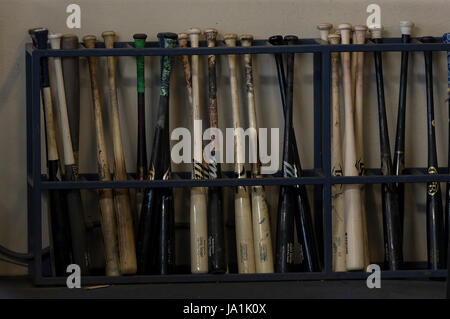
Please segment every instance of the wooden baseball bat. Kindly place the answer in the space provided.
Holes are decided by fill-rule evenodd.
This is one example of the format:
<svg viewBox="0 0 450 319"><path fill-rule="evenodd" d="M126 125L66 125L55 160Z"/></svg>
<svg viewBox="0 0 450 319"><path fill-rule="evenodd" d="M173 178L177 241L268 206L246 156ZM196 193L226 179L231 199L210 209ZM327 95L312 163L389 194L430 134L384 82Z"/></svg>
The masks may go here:
<svg viewBox="0 0 450 319"><path fill-rule="evenodd" d="M408 65L408 58L409 54L408 51L402 51L401 56L400 83L398 108L397 123L395 145L395 149L393 159L393 166L394 174L397 176L401 175L405 166L405 128L406 106L407 79ZM404 183L396 183L399 200L399 205L400 221L402 234L400 238L403 242L404 200ZM407 21L400 21L400 27L402 35L402 43L409 43L412 28L414 27L414 23Z"/></svg>
<svg viewBox="0 0 450 319"><path fill-rule="evenodd" d="M222 191L220 187L208 187L208 245L209 267L211 273L223 273L227 272L224 219ZM216 75L216 55L208 55L208 90L209 112L209 118L210 128L218 128L217 92ZM221 178L221 167L215 158L216 154L216 144L211 149L212 160L208 163L208 170L209 178L213 179L217 178ZM211 28L205 30L205 34L208 47L216 47L217 30ZM214 134L211 138L211 143L216 143Z"/></svg>
<svg viewBox="0 0 450 319"><path fill-rule="evenodd" d="M364 86L363 82L364 78L364 52L353 52L353 57L355 61L354 86L353 91L355 95L354 97L355 113L355 129L356 151L359 175L365 175L365 171L363 149L363 121L364 99L363 90ZM370 263L370 259L366 217L365 200L365 185L360 183L361 193L361 208L363 231L364 249L364 253L365 269ZM353 44L365 44L366 35L368 28L364 25L358 25L354 27L353 37L354 35Z"/></svg>
<svg viewBox="0 0 450 319"><path fill-rule="evenodd" d="M295 213L294 218L297 231L298 242L300 242L303 258L301 262L303 268L311 272L316 271L320 271L321 267L318 244L312 223L311 209L309 203L305 185L295 185L292 187L293 199L293 208L286 207L289 209L293 209ZM286 111L287 103L286 82L281 54L274 54L275 58L279 83L281 99L284 113ZM296 177L303 175L294 130L290 129L290 146L293 159L292 169L288 170ZM273 45L281 45L285 44L282 37L278 35L270 37L268 41ZM296 43L295 38L291 38L289 42L292 44ZM286 67L293 70L293 63ZM283 202L279 199L279 205Z"/></svg>
<svg viewBox="0 0 450 319"><path fill-rule="evenodd" d="M65 199L61 191L52 189L49 193L49 201L50 205L49 210L51 252L53 256L53 271L56 276L64 276L68 265L72 263L72 246L69 221ZM41 57L40 82L42 101L44 111L47 153L48 181L58 181L59 158L58 154L54 121L52 100L51 96L49 78L48 57ZM29 29L29 33L33 41L33 45L38 49L47 49L48 35L48 30L43 28Z"/></svg>
<svg viewBox="0 0 450 319"><path fill-rule="evenodd" d="M251 205L248 188L244 186L237 186L235 192L235 214L236 240L238 269L239 273L255 273L255 261L253 235L252 226ZM244 137L236 130L242 129L240 121L240 110L237 77L237 69L236 55L228 55L228 59L230 71L230 84L232 104L233 127L235 130L235 151L234 155L235 159L235 175L239 179L248 177L247 176L244 164L245 162L245 156L243 148L244 144ZM237 34L225 34L224 37L225 42L228 47L236 47Z"/></svg>
<svg viewBox="0 0 450 319"><path fill-rule="evenodd" d="M440 182L429 182L427 185L427 239L428 261L428 267L433 270L441 269L445 263L444 259L445 255L444 250L445 245L444 230L444 221L442 209L442 200L440 186ZM436 144L435 131L434 106L433 89L432 56L432 51L424 51L427 100L427 118L428 152L428 174L438 174L438 168ZM434 37L423 37L421 40L422 43L435 43Z"/></svg>
<svg viewBox="0 0 450 319"><path fill-rule="evenodd" d="M355 184L346 184L344 188L346 239L346 258L347 270L362 270L364 266L363 231L361 205L361 193L360 186ZM357 167L356 148L354 121L354 108L352 94L352 88L350 52L341 52L341 58L343 79L345 110L345 145L344 176L358 176L359 174ZM351 24L341 24L338 28L341 34L342 44L350 44L350 36L352 28Z"/></svg>
<svg viewBox="0 0 450 319"><path fill-rule="evenodd" d="M147 156L146 139L145 116L145 56L136 56L137 78L137 97L138 119L137 142L137 160L136 179L142 181L147 178ZM138 188L135 195L136 205L135 225L137 227L142 205L144 188ZM133 36L136 48L144 48L145 46L147 35L140 33Z"/></svg>
<svg viewBox="0 0 450 319"><path fill-rule="evenodd" d="M191 262L191 273L208 273L208 264L207 241L208 236L207 219L207 189L203 187L191 187L190 221ZM203 142L202 131L197 128L198 121L201 121L200 98L199 67L199 59L198 55L191 55L192 99L193 139L193 170L192 175L193 179L205 179L206 168L203 165ZM190 28L188 32L190 39L191 47L198 47L199 43L199 39L201 32L199 28Z"/></svg>
<svg viewBox="0 0 450 319"><path fill-rule="evenodd" d="M117 237L113 193L112 189L99 189L99 198L101 213L101 222L105 248L106 270L106 275L111 276L116 276L120 275L119 262L119 254L117 244ZM107 155L103 126L101 101L97 76L97 58L91 55L88 60L92 91L93 107L96 134L97 154L99 177L99 181L111 181L111 175ZM93 35L88 35L83 38L84 46L89 49L94 49L96 44L97 38Z"/></svg>
<svg viewBox="0 0 450 319"><path fill-rule="evenodd" d="M79 143L80 109L80 96L79 73L79 62L78 57L64 57L61 58L66 99L67 111L69 123L70 134L75 162L76 167L78 168L79 162ZM79 41L77 36L72 34L66 34L62 36L61 43L61 49L78 49L79 45Z"/></svg>
<svg viewBox="0 0 450 319"><path fill-rule="evenodd" d="M382 189L382 203L385 249L385 260L390 270L397 270L401 267L403 260L400 234L401 236L401 229L397 190L394 183L385 183L381 185ZM386 176L393 175L393 169L390 148L389 136L386 112L383 77L382 62L381 52L374 52L378 102L379 124L380 144L381 166L382 174ZM373 28L371 34L375 43L382 43L381 36L382 28Z"/></svg>
<svg viewBox="0 0 450 319"><path fill-rule="evenodd" d="M114 189L114 200L116 211L117 230L120 262L120 270L121 274L134 274L137 270L136 255L133 220L129 194L129 189ZM114 56L107 56L108 79L109 93L112 115L112 128L113 142L114 164L114 180L121 181L127 180L126 169L121 135L119 110L117 94L116 78L116 60ZM112 31L106 31L102 33L106 48L110 49L114 47L116 33Z"/></svg>
<svg viewBox="0 0 450 319"><path fill-rule="evenodd" d="M140 218L137 245L138 267L138 272L144 274L156 271L162 274L168 273L172 270L174 263L174 256L173 225L174 221L173 211L172 194L170 189L159 190L154 188L146 188L144 194L144 199ZM152 153L149 165L148 179L153 180L169 179L170 177L169 131L168 133L169 117L169 98L170 78L172 66L171 57L167 56L161 56L161 82L157 121L156 121ZM159 33L160 46L164 48L173 48L176 44L177 35L173 33Z"/></svg>
<svg viewBox="0 0 450 319"><path fill-rule="evenodd" d="M341 135L340 110L339 77L339 64L340 60L338 51L331 54L331 87L332 91L331 100L331 118L332 122L331 131L331 164L333 176L343 176L343 170L342 148ZM344 187L342 184L332 184L332 228L333 250L333 270L336 272L344 272L347 270L346 265L345 242L345 232ZM328 39L329 43L333 45L340 44L340 36L336 34L329 34Z"/></svg>
<svg viewBox="0 0 450 319"><path fill-rule="evenodd" d="M188 99L190 113L191 117L193 113L192 107L193 103L192 98L192 80L191 65L189 56L185 55L181 57L183 64L184 73L185 77L185 81ZM178 43L179 47L183 48L187 48L188 47L188 43L189 35L186 33L179 33L178 36Z"/></svg>
<svg viewBox="0 0 450 319"><path fill-rule="evenodd" d="M266 200L266 195L264 187L259 185L251 187L252 194L251 195L253 230L253 236L255 253L256 269L256 273L273 273L274 269L270 221L268 206ZM251 54L244 54L246 81L247 102L250 134L249 139L250 145L255 146L249 158L253 157L252 166L252 178L262 178L260 168L260 164L258 156L258 137L257 133L258 127L256 114L253 75L253 63ZM242 47L251 47L253 40L253 35L244 35L240 37Z"/></svg>
<svg viewBox="0 0 450 319"><path fill-rule="evenodd" d="M83 275L89 273L89 258L87 246L87 231L83 213L83 209L81 199L81 194L79 189L71 189L66 192L68 212L70 223L72 239L73 262L79 265ZM56 75L56 79L59 110L59 121L61 130L64 156L64 174L63 179L69 181L74 181L78 180L78 168L76 164L73 152L67 108L61 60L61 57L53 57L54 68ZM61 34L52 34L48 36L50 42L51 48L57 50L61 49Z"/></svg>
<svg viewBox="0 0 450 319"><path fill-rule="evenodd" d="M447 241L447 248L445 251L447 255L447 268L450 263L449 259L450 255L449 248L450 250L450 182L447 182L446 187L446 199L444 216L445 226L445 238ZM447 51L448 76L448 95L447 99L449 112L450 110L450 51ZM443 37L443 42L449 45L450 41L450 33L446 33ZM448 138L449 144L448 154L449 153L448 159L448 163L450 163L450 111L449 114L449 140ZM447 297L450 297L450 286L449 284L447 295ZM449 171L450 169L450 165L448 165Z"/></svg>

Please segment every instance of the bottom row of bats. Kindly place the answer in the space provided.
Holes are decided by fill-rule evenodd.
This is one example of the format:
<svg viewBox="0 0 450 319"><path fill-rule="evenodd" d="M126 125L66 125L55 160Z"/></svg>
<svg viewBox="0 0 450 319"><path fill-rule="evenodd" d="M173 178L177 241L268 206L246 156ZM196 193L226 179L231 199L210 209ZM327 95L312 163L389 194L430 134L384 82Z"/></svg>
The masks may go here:
<svg viewBox="0 0 450 319"><path fill-rule="evenodd" d="M301 249L302 269L309 272L322 270L322 214L316 212L314 223L305 185L280 186L277 220L276 246L273 254L269 214L263 186L236 186L234 200L237 263L238 273L260 273L287 272L295 270L294 257L295 229ZM132 209L128 189L98 189L106 276L116 276L122 274L169 274L175 271L174 209L172 188L149 188L136 190L137 209ZM332 172L334 176L356 176L364 174L362 150L363 52L335 52L331 57ZM44 110L47 151L48 180L58 182L59 158L57 146L54 114L58 115L64 158L63 180L78 181L79 123L80 92L79 83L79 57L53 57L58 110L54 110L50 88L48 58L41 58L41 92ZM190 207L190 252L192 273L228 273L225 244L222 189L218 187L192 187ZM52 253L54 275L64 275L68 264L79 264L83 274L88 274L93 266L88 229L84 220L80 190L53 190L49 192ZM370 263L364 207L364 189L359 185L348 184L332 186L333 271L361 270ZM173 59L169 56L161 56L160 96L151 159L147 168L145 121L145 90L144 57L139 55L136 59L137 68L138 126L137 180L162 180L171 178L169 132L169 88ZM384 95L381 52L374 52L379 112L381 166L383 175L399 175L404 167L404 144L408 51L402 51L400 94L394 164L391 158ZM292 121L294 73L294 53L280 54L275 56L283 112L285 118L282 173L283 177L302 177L302 171ZM403 210L403 184L382 184L382 203L386 269L395 270L402 268ZM427 185L427 235L428 261L430 269L438 269L445 266L448 217L443 214L439 183L430 181ZM114 180L127 180L121 136L116 81L116 58L108 55L107 60L114 161ZM95 124L99 177L100 181L111 181L105 141L101 101L97 74L97 56L88 56ZM364 44L368 30L366 26L339 25L335 34L330 32L332 24L323 23L318 25L323 44ZM433 92L431 51L425 51L429 151L428 174L437 174L436 144L434 130ZM192 120L200 120L199 56L182 56ZM203 160L202 132L194 132L192 179L221 178L220 164L214 161L207 163ZM49 34L46 28L36 28L29 31L36 49L47 49L49 40L51 49L79 49L78 37L71 35ZM192 28L186 33L158 33L161 48L199 47L200 29ZM217 128L216 55L208 55L208 105L210 128ZM257 130L251 53L244 56L249 127ZM238 56L228 54L233 122L235 128L241 127L236 65ZM242 136L235 135L235 178L247 178L241 152ZM340 74L343 82L345 125L345 160L341 150L339 90ZM272 36L267 41L273 45L297 45L297 36ZM413 22L401 21L402 43L409 43ZM204 31L208 48L216 46L217 32L214 28ZM114 48L115 32L109 31L103 33L105 48ZM96 50L97 37L89 35L82 38L85 48ZM135 48L146 47L146 34L134 34ZM224 41L228 47L236 47L238 37L234 34L224 34ZM382 43L381 28L372 28L372 42ZM252 178L261 178L260 163L253 163L251 169ZM252 46L253 36L240 36L240 46ZM254 145L258 145L258 135L249 135ZM422 43L434 42L434 38L423 37Z"/></svg>

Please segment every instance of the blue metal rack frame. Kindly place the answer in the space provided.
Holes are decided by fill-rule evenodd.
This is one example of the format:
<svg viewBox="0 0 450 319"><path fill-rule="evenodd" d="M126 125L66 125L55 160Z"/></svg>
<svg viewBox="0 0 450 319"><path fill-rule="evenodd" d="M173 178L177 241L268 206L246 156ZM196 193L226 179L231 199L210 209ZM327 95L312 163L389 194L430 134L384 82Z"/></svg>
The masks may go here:
<svg viewBox="0 0 450 319"><path fill-rule="evenodd" d="M307 280L364 279L369 275L365 272L354 272L336 273L332 271L331 202L331 185L336 184L377 184L389 182L412 183L424 183L433 181L446 182L450 180L447 167L441 167L437 175L427 175L425 168L406 168L401 176L381 176L379 169L367 169L367 176L345 176L335 177L331 176L330 129L330 58L332 52L418 51L450 51L450 44L443 44L440 38L436 38L436 43L426 45L415 38L408 44L402 44L399 38L384 38L382 44L376 44L369 40L364 45L329 45L319 39L301 39L298 45L271 46L264 40L256 40L252 47L226 47L223 41L218 41L217 46L209 49L202 40L199 48L179 48L167 49L159 48L159 42L147 42L145 49L136 49L133 42L117 42L114 49L106 49L103 43L98 42L95 49L88 49L81 45L77 50L37 50L30 44L26 44L27 160L28 238L28 251L35 257L29 266L29 272L36 285L65 285L66 277L43 277L41 200L43 191L54 189L69 189L74 188L87 189L110 188L179 187L257 185L292 185L297 184L314 185L314 203L316 212L322 211L323 223L323 245L324 266L322 272L308 273L304 272L265 274L230 274L222 275L204 274L140 275L115 277L99 276L86 276L82 278L82 285L105 284L186 282L266 281ZM95 175L91 175L91 180L72 182L46 182L46 176L41 174L41 158L40 93L39 78L41 57L90 56L139 56L184 55L207 55L246 54L312 53L314 57L313 73L314 83L314 169L305 171L305 176L297 178L283 178L278 174L262 179L235 179L226 177L214 180L191 180L189 173L176 174L175 178L171 180L99 182L95 180ZM449 268L435 271L426 269L426 261L411 267L420 269L392 271L382 271L381 278L448 278Z"/></svg>

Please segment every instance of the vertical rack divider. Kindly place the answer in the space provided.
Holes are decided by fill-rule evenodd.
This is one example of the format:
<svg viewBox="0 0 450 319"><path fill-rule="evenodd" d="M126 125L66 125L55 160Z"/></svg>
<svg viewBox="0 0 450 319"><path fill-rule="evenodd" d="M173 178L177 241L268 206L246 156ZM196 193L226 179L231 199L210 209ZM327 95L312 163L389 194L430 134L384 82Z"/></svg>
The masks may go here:
<svg viewBox="0 0 450 319"><path fill-rule="evenodd" d="M323 173L325 177L325 183L323 187L324 197L323 196L324 216L324 270L327 275L332 274L332 235L331 192L331 132L330 127L331 123L330 108L330 81L331 59L331 53L324 45L322 52L322 78L323 100L323 159L324 157L323 166Z"/></svg>

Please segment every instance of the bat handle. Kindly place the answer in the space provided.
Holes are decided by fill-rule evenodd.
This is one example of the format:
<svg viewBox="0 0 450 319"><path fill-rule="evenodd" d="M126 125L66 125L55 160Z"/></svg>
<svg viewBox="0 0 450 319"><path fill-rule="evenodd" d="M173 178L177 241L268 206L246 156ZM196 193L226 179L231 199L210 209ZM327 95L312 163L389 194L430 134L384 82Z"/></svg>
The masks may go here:
<svg viewBox="0 0 450 319"><path fill-rule="evenodd" d="M47 46L48 38L48 30L43 28L41 29L35 29L34 32L34 36L36 44L37 49L47 49L48 45ZM44 56L41 60L41 87L48 87L50 86L49 77L48 62L48 58Z"/></svg>

